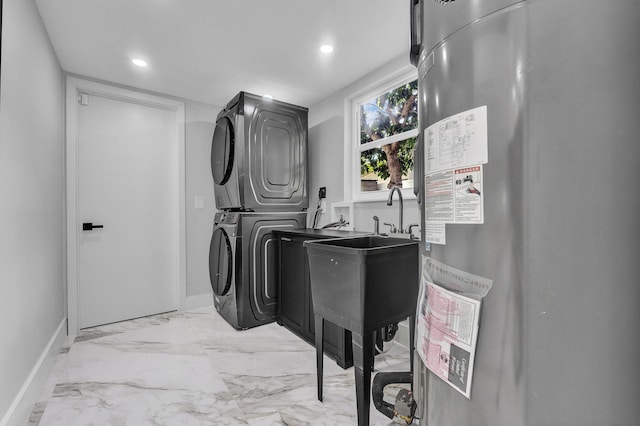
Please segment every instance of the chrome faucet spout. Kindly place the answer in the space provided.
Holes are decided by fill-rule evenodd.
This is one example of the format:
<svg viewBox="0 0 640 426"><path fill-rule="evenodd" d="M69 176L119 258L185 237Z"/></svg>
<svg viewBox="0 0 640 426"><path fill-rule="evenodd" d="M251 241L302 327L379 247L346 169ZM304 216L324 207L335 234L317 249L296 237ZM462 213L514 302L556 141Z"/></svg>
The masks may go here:
<svg viewBox="0 0 640 426"><path fill-rule="evenodd" d="M387 202L388 207L393 205L393 196L397 191L399 202L399 218L398 233L404 233L403 222L403 198L401 190L398 186L394 185L390 190Z"/></svg>

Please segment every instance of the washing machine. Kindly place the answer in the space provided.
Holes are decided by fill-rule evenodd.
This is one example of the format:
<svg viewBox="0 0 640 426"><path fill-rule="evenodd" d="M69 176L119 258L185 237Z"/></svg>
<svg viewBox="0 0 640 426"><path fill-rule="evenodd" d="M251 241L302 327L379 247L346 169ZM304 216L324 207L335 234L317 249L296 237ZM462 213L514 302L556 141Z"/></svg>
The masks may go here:
<svg viewBox="0 0 640 426"><path fill-rule="evenodd" d="M222 317L236 329L245 329L272 322L276 319L277 303L277 244L271 231L275 229L292 228L304 228L306 223L306 212L282 212L260 213L224 211L216 213L210 247L209 268L215 308Z"/></svg>
<svg viewBox="0 0 640 426"><path fill-rule="evenodd" d="M220 210L267 211L301 211L308 208L307 184L308 186L307 158L308 109L298 106L240 91L225 107L218 115L212 141L211 162L216 206Z"/></svg>

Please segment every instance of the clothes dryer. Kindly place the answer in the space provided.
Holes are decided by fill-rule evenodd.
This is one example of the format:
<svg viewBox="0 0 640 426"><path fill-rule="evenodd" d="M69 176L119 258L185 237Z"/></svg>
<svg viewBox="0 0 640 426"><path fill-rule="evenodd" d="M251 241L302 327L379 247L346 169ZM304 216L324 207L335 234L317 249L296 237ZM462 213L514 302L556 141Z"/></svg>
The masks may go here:
<svg viewBox="0 0 640 426"><path fill-rule="evenodd" d="M245 329L272 322L276 319L277 301L277 245L272 230L304 228L306 221L306 212L288 213L268 213L220 212L215 214L215 220L210 248L209 268L215 308L224 319L236 329Z"/></svg>
<svg viewBox="0 0 640 426"><path fill-rule="evenodd" d="M226 106L218 115L212 142L211 161L216 207L221 210L264 211L302 211L308 207L307 174L307 157L308 109L272 99L268 99L241 91Z"/></svg>

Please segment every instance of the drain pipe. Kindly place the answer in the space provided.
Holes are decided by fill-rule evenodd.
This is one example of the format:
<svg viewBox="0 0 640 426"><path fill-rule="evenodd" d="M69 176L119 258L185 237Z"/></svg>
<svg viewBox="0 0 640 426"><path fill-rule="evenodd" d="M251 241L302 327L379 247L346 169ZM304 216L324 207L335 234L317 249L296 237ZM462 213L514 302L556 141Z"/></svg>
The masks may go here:
<svg viewBox="0 0 640 426"><path fill-rule="evenodd" d="M412 372L380 372L374 377L372 385L372 398L376 409L387 417L393 419L396 415L404 420L408 425L412 422L416 407L415 401L414 401L410 391L404 390L400 391L396 400L396 405L387 402L383 400L385 387L390 384L405 383L412 383L413 377Z"/></svg>

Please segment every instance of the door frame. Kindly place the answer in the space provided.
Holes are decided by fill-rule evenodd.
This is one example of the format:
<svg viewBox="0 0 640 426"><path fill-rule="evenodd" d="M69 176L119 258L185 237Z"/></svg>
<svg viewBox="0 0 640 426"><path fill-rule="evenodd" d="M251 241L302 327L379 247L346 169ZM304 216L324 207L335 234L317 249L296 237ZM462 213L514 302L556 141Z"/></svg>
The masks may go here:
<svg viewBox="0 0 640 426"><path fill-rule="evenodd" d="M177 269L178 273L175 290L178 295L178 310L184 309L186 298L186 256L185 161L185 106L183 102L175 100L69 76L66 77L66 213L66 219L67 290L67 333L71 342L78 332L79 323L78 318L79 307L78 286L78 159L78 97L80 92L126 102L132 102L146 106L160 108L174 113L176 134L174 140L178 147L178 209L176 217L178 222L178 250Z"/></svg>

